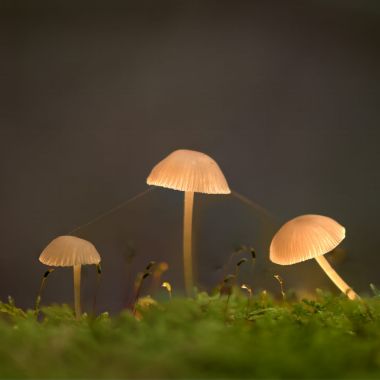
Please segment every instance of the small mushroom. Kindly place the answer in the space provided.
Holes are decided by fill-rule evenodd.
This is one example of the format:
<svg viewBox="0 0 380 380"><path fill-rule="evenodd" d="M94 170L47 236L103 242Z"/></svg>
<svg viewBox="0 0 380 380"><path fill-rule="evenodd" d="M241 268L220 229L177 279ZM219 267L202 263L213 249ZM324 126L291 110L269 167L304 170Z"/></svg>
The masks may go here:
<svg viewBox="0 0 380 380"><path fill-rule="evenodd" d="M189 150L176 150L156 165L151 172L147 180L147 184L168 188L185 192L184 201L184 220L183 243L183 253L184 267L185 287L188 295L192 294L193 284L192 253L192 220L194 196L195 192L210 194L228 194L231 192L224 176L218 165L212 158L205 154L200 152Z"/></svg>
<svg viewBox="0 0 380 380"><path fill-rule="evenodd" d="M270 247L270 260L276 264L285 265L290 265L314 258L336 286L352 300L360 298L349 285L347 285L331 266L324 255L338 246L345 237L345 228L334 220L328 217L319 215L302 215L291 220L284 224L275 235L272 240Z"/></svg>
<svg viewBox="0 0 380 380"><path fill-rule="evenodd" d="M74 288L74 301L76 318L79 319L81 315L80 290L81 276L81 265L94 264L99 265L101 258L94 245L86 240L72 236L60 236L51 241L41 254L39 258L40 262L48 266L61 267L73 266Z"/></svg>

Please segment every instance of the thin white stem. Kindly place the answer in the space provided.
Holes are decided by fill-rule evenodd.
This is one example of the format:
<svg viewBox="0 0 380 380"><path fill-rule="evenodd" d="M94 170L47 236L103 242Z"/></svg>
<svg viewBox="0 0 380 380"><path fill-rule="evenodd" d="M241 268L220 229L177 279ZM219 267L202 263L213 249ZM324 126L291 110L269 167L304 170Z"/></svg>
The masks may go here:
<svg viewBox="0 0 380 380"><path fill-rule="evenodd" d="M80 297L81 277L81 265L79 264L73 266L74 286L74 297L75 311L76 319L80 319L81 315L81 306Z"/></svg>
<svg viewBox="0 0 380 380"><path fill-rule="evenodd" d="M188 296L191 296L193 291L193 279L192 256L192 220L193 212L194 192L185 192L184 199L184 206L183 245L184 276L186 292Z"/></svg>
<svg viewBox="0 0 380 380"><path fill-rule="evenodd" d="M356 299L360 299L360 298L356 292L343 280L331 266L327 260L324 256L319 256L315 258L315 259L324 271L326 274L331 280L343 293L347 295L348 298L352 300Z"/></svg>

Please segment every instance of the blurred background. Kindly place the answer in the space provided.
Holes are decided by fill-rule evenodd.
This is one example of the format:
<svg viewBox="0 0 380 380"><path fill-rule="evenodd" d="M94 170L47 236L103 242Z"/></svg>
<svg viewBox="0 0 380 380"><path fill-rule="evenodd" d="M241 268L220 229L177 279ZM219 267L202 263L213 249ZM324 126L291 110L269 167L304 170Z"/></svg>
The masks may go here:
<svg viewBox="0 0 380 380"><path fill-rule="evenodd" d="M239 252L226 267L230 255L243 245L256 248L256 262L243 265L241 277L257 290L266 288L279 295L278 285L272 274L281 274L287 287L311 292L317 287L337 291L313 261L287 267L276 266L268 261L268 245L276 229L287 220L303 213L318 213L332 216L347 228L347 238L331 258L335 268L349 284L361 293L369 293L369 282L380 285L379 252L380 129L380 6L378 1L331 0L299 1L292 0L214 1L82 1L0 0L0 167L1 173L0 300L12 295L20 306L32 308L45 266L38 262L39 253L57 235L66 234L83 225L75 234L94 241L102 256L104 272L98 300L98 310L118 311L127 303L134 277L152 260L167 263L169 267L162 277L172 282L174 290L180 292L182 287L181 245L183 193L163 189L152 190L90 225L89 221L147 189L145 181L152 167L173 150L180 148L199 150L212 156L220 165L232 189L253 200L256 204L245 203L233 196L196 196L194 220L194 250L199 289L212 289L227 273L234 272L237 258L248 257L246 252ZM43 302L72 302L72 274L70 269L59 269L50 276ZM85 267L83 284L85 308L90 309L96 280L94 267ZM143 289L144 295L154 291L148 287Z"/></svg>

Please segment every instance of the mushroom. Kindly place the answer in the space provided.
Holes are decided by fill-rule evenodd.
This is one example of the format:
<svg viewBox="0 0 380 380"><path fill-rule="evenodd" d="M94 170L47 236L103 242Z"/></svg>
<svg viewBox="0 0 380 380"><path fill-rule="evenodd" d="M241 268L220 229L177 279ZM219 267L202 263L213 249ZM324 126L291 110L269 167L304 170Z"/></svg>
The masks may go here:
<svg viewBox="0 0 380 380"><path fill-rule="evenodd" d="M74 301L76 318L79 319L81 314L80 292L81 274L81 265L94 264L99 265L101 258L94 245L88 241L74 236L59 236L50 242L40 255L39 260L42 263L49 266L62 267L73 266L74 288Z"/></svg>
<svg viewBox="0 0 380 380"><path fill-rule="evenodd" d="M354 291L335 271L324 256L328 252L338 246L345 237L345 228L334 220L328 217L319 215L302 215L291 220L284 224L275 235L272 240L270 247L270 260L276 264L285 265L290 265L314 258L335 285L352 300L360 297Z"/></svg>
<svg viewBox="0 0 380 380"><path fill-rule="evenodd" d="M151 172L147 179L147 184L168 188L185 192L184 197L184 215L183 238L183 250L184 270L185 288L188 295L192 294L193 284L192 253L192 220L194 196L195 192L210 194L228 194L231 192L224 176L218 165L212 158L205 154L200 152L189 150L176 150L156 165Z"/></svg>

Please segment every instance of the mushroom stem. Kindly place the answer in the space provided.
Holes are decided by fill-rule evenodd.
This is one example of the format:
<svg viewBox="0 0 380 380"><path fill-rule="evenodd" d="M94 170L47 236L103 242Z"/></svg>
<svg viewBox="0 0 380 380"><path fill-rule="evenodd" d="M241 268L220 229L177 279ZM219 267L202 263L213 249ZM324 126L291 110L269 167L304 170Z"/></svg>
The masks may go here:
<svg viewBox="0 0 380 380"><path fill-rule="evenodd" d="M352 300L360 298L356 292L345 282L331 266L327 260L324 256L316 256L315 259L324 271L326 274L331 280L343 293L347 295L348 298Z"/></svg>
<svg viewBox="0 0 380 380"><path fill-rule="evenodd" d="M186 191L184 197L184 212L183 249L184 271L185 289L188 296L192 296L193 286L193 280L192 257L192 218L193 212L194 192Z"/></svg>
<svg viewBox="0 0 380 380"><path fill-rule="evenodd" d="M76 320L80 319L81 313L80 295L81 277L81 266L82 265L78 264L73 266L74 286L74 298L75 310Z"/></svg>

